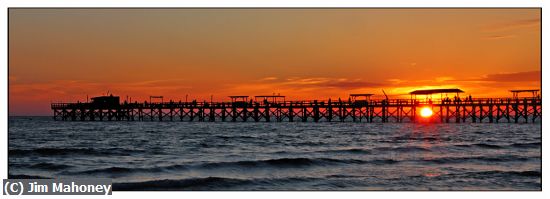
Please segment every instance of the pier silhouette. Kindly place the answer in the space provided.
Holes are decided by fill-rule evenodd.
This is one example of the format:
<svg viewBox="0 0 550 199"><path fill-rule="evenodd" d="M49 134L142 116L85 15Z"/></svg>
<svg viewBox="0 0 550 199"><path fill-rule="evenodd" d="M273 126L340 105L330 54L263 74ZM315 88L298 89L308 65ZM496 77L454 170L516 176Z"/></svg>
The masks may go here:
<svg viewBox="0 0 550 199"><path fill-rule="evenodd" d="M286 101L285 96L275 95L261 95L249 100L249 96L229 96L231 102L199 102L195 100L190 102L174 101L164 102L162 96L151 97L149 102L120 102L120 98L114 95L94 97L91 102L83 103L52 103L53 119L63 121L155 121L244 122L248 121L259 122L348 122L386 123L419 122L456 123L535 123L542 120L542 101L537 90L512 90L513 98L485 98L459 97L460 89L432 89L412 91L410 99L392 99L372 100L372 94L351 94L347 100L338 99L297 101ZM427 118L420 115L419 110L428 107L434 114ZM533 93L531 97L518 97L518 93L527 92ZM436 99L430 98L434 94L440 94L442 98ZM154 98L160 98L161 102L150 102ZM456 93L454 97L448 98L447 93ZM418 100L417 95L427 96Z"/></svg>

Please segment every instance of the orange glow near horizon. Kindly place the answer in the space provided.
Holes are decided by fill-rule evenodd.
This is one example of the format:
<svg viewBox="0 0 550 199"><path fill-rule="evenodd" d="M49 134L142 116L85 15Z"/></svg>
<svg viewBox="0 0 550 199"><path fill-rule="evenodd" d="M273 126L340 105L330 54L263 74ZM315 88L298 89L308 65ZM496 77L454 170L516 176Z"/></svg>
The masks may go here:
<svg viewBox="0 0 550 199"><path fill-rule="evenodd" d="M433 114L433 112L431 108L427 107L423 107L420 111L420 116L426 118L430 118Z"/></svg>
<svg viewBox="0 0 550 199"><path fill-rule="evenodd" d="M261 95L282 94L288 100L339 99L346 100L351 93L374 93L373 99L384 99L383 89L389 98L409 98L408 92L419 89L460 88L466 92L460 97L511 97L510 89L541 89L541 9L516 9L9 9L9 81L9 115L51 115L50 102L85 102L87 97L104 95L108 92L129 100L143 102L151 96L164 96L164 101L204 100L229 101L228 95Z"/></svg>

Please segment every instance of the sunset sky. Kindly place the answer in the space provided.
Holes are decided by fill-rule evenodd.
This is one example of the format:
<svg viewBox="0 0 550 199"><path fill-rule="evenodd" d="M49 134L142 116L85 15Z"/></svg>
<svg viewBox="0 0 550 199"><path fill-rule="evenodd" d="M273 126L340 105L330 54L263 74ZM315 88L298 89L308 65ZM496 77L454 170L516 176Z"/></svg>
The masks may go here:
<svg viewBox="0 0 550 199"><path fill-rule="evenodd" d="M228 100L227 95L268 95L276 93L287 96L287 100L345 98L351 93L373 93L382 97L382 89L392 97L398 97L416 89L427 88L460 88L475 97L510 97L509 89L540 89L541 52L540 9L125 9L9 9L9 115L51 115L50 102L86 101L86 96L97 96L110 92L123 98L132 97L132 101L148 100L150 95L163 95L165 99L184 100L187 93L190 99L209 100L212 94L215 101Z"/></svg>

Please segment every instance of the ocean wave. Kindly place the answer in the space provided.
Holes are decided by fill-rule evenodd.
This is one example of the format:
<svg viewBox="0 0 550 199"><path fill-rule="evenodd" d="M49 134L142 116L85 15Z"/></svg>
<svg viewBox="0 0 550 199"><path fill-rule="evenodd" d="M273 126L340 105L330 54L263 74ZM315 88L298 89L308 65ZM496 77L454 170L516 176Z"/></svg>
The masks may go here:
<svg viewBox="0 0 550 199"><path fill-rule="evenodd" d="M504 178L508 179L523 178L538 178L542 177L542 173L539 171L506 171L496 170L492 170L490 171L478 171L472 172L458 173L443 175L440 177L445 178L457 178L459 175L461 179L468 178L485 179Z"/></svg>
<svg viewBox="0 0 550 199"><path fill-rule="evenodd" d="M439 164L456 163L473 162L488 162L492 163L499 162L504 162L523 161L527 161L534 158L529 157L525 157L509 155L504 155L502 156L484 156L462 157L444 157L420 160L420 161L425 162L427 162Z"/></svg>
<svg viewBox="0 0 550 199"><path fill-rule="evenodd" d="M400 161L393 159L374 159L376 160L372 160L368 161L368 163L380 165L384 165L393 164L399 163Z"/></svg>
<svg viewBox="0 0 550 199"><path fill-rule="evenodd" d="M392 163L387 160L366 161L353 159L341 159L319 158L283 158L279 159L273 159L249 161L223 162L217 162L194 164L177 164L165 166L151 167L111 167L79 171L66 171L59 173L65 175L101 175L120 176L132 174L153 173L169 171L196 170L205 169L209 170L216 169L236 169L281 168L299 168L313 166L324 166L342 164L360 164L364 163L383 164Z"/></svg>
<svg viewBox="0 0 550 199"><path fill-rule="evenodd" d="M323 146L329 145L331 143L320 141L315 141L317 142L311 141L305 141L307 142L291 143L290 143L286 145L293 146L299 146L301 147L308 146L312 147Z"/></svg>
<svg viewBox="0 0 550 199"><path fill-rule="evenodd" d="M229 139L258 139L258 137L256 137L244 135L229 136L225 135L216 135L217 138L224 139L224 140Z"/></svg>
<svg viewBox="0 0 550 199"><path fill-rule="evenodd" d="M516 143L509 145L516 148L539 148L543 145L542 144L541 142L533 142L531 143Z"/></svg>
<svg viewBox="0 0 550 199"><path fill-rule="evenodd" d="M485 172L479 172L476 174L483 175L502 175L507 177L511 176L526 177L542 177L542 173L539 171L487 171Z"/></svg>
<svg viewBox="0 0 550 199"><path fill-rule="evenodd" d="M96 149L94 148L36 148L34 149L11 149L7 152L10 157L15 156L42 155L40 156L68 155L113 155L128 156L137 153L145 152L142 150L133 150L117 148Z"/></svg>
<svg viewBox="0 0 550 199"><path fill-rule="evenodd" d="M187 166L183 165L168 165L170 166L150 167L141 168L139 167L111 167L95 169L80 171L71 171L73 172L65 171L60 174L67 175L97 175L106 174L112 176L119 176L131 174L151 173L168 171L169 170L184 170L188 168Z"/></svg>
<svg viewBox="0 0 550 199"><path fill-rule="evenodd" d="M417 136L414 136L407 134L409 135L402 135L389 138L391 139L391 142L407 141L422 141L429 142L438 141L442 139L443 138L437 137ZM446 137L445 139L447 139ZM388 139L387 141L389 141Z"/></svg>
<svg viewBox="0 0 550 199"><path fill-rule="evenodd" d="M482 143L476 143L478 144L473 144L473 146L480 147L480 148L495 149L499 149L503 148L502 146L490 144Z"/></svg>
<svg viewBox="0 0 550 199"><path fill-rule="evenodd" d="M160 168L138 168L118 167L107 167L109 168L104 168L88 170L76 172L65 172L62 174L104 174L102 173L111 174L121 174L144 172L160 171Z"/></svg>
<svg viewBox="0 0 550 199"><path fill-rule="evenodd" d="M542 173L539 171L512 171L492 170L487 171L474 171L458 173L450 173L434 176L419 175L410 177L427 178L434 179L432 178L449 179L462 179L464 180L468 178L481 179L488 179L503 178L510 179L526 177L526 178L533 177L538 178L542 177Z"/></svg>
<svg viewBox="0 0 550 199"><path fill-rule="evenodd" d="M66 169L71 167L73 166L63 164L47 163L43 162L41 163L34 164L30 166L29 167L29 168L36 169L46 170L55 171Z"/></svg>
<svg viewBox="0 0 550 199"><path fill-rule="evenodd" d="M321 166L339 164L357 164L366 162L362 160L350 159L342 159L320 158L281 158L279 159L270 159L264 160L246 161L228 162L224 162L206 163L199 166L202 168L206 168L210 169L214 168L235 167L243 167L247 168L256 167L293 167L316 166Z"/></svg>
<svg viewBox="0 0 550 199"><path fill-rule="evenodd" d="M486 149L496 149L515 148L540 148L541 146L541 142L534 142L530 143L516 143L504 145L499 145L483 143L467 144L463 144L453 145L456 147L466 148L473 147L481 148Z"/></svg>
<svg viewBox="0 0 550 199"><path fill-rule="evenodd" d="M497 145L482 143L477 143L473 144L457 144L452 146L463 148L470 148L474 147L486 149L500 149L504 147L502 146Z"/></svg>
<svg viewBox="0 0 550 199"><path fill-rule="evenodd" d="M8 179L50 179L52 178L42 176L32 175L16 174L15 175L9 174L8 177Z"/></svg>
<svg viewBox="0 0 550 199"><path fill-rule="evenodd" d="M171 179L155 180L139 182L133 182L113 183L113 190L117 191L156 190L170 191L173 190L260 190L262 186L272 188L282 184L297 183L309 181L322 180L318 178L297 177L279 178L272 178L240 179L234 178L212 177L206 177L204 178L176 179Z"/></svg>
<svg viewBox="0 0 550 199"><path fill-rule="evenodd" d="M365 149L357 148L352 148L348 149L344 149L326 150L318 151L316 152L327 153L342 153L359 154L371 154L371 151Z"/></svg>
<svg viewBox="0 0 550 199"><path fill-rule="evenodd" d="M402 147L377 147L372 149L372 150L380 152L389 152L387 151L396 152L428 152L432 150L426 148L415 146L404 146Z"/></svg>
<svg viewBox="0 0 550 199"><path fill-rule="evenodd" d="M431 151L430 149L417 146L404 146L402 147L377 147L370 149L355 148L347 149L325 150L321 151L317 151L317 152L336 153L340 153L359 154L374 154L388 152L400 152L404 153L409 152L427 152Z"/></svg>

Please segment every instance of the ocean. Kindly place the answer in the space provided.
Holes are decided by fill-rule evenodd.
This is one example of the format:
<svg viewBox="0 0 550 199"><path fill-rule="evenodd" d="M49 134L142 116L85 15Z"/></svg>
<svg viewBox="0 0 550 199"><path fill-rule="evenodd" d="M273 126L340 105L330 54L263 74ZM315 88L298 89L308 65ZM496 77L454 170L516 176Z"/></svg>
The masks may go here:
<svg viewBox="0 0 550 199"><path fill-rule="evenodd" d="M8 161L9 178L113 178L113 191L132 190L541 190L542 169L541 164L541 124L478 123L474 124L439 124L323 122L319 123L259 122L71 122L54 121L51 117L9 117L9 150Z"/></svg>

